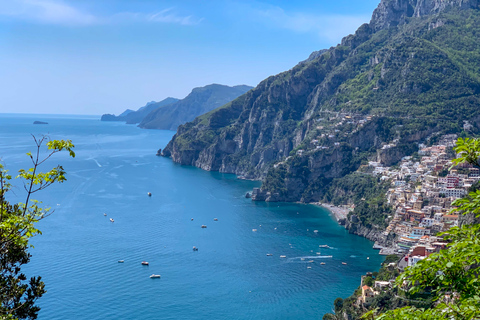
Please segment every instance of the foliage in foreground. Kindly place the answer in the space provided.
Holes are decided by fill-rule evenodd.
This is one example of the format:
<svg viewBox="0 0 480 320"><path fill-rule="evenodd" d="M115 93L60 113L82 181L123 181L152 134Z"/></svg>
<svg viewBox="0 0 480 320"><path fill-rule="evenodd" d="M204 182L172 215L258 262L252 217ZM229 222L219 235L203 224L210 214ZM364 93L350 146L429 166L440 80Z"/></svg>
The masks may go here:
<svg viewBox="0 0 480 320"><path fill-rule="evenodd" d="M32 162L32 167L26 170L21 168L16 178L23 180L23 186L26 193L24 203L11 204L7 199L8 193L12 191L12 177L0 162L0 319L36 319L40 308L34 304L46 291L45 286L40 277L32 277L28 282L26 275L21 272L21 267L30 261L30 254L27 249L32 246L29 242L30 238L41 233L35 225L50 214L49 208L40 208L41 202L31 199L32 195L47 188L56 182L61 183L66 180L64 168L60 165L44 173L39 171L39 167L55 154L61 151L68 151L71 157L75 157L73 150L74 146L70 140L50 140L45 136L41 138L33 137L36 147L36 153L26 153ZM44 142L49 150L44 158L41 157L41 147Z"/></svg>

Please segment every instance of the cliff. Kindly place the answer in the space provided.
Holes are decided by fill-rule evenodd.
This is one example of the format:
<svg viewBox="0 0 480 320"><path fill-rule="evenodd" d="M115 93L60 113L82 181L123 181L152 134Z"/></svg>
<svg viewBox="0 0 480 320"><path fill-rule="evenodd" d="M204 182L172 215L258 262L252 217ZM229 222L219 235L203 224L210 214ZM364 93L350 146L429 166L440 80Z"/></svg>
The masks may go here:
<svg viewBox="0 0 480 320"><path fill-rule="evenodd" d="M196 166L203 169L232 173L252 179L263 179L261 194L270 193L269 201L319 201L332 182L358 169L362 161L379 159L390 165L417 150L416 144L425 141L434 134L461 132L463 121L468 120L474 124L473 131L479 133L480 75L480 43L477 38L480 31L480 15L478 1L454 0L383 0L373 14L371 22L360 27L355 34L345 37L338 46L316 53L290 70L264 80L255 88L229 103L179 127L177 133L161 153L181 164Z"/></svg>
<svg viewBox="0 0 480 320"><path fill-rule="evenodd" d="M181 100L162 108L158 108L147 114L138 126L142 128L153 129L176 130L178 126L194 119L198 116L215 109L227 103L253 88L249 86L241 85L231 87L217 84L212 84L204 87L194 88L188 96Z"/></svg>

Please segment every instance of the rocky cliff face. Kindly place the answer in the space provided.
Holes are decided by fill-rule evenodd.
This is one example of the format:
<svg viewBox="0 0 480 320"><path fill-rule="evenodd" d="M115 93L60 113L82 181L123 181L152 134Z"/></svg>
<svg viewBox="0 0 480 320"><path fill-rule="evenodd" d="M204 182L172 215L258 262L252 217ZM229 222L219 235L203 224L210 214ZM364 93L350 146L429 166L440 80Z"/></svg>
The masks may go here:
<svg viewBox="0 0 480 320"><path fill-rule="evenodd" d="M357 169L362 161L379 159L389 166L415 150L416 144L434 134L460 132L463 120L478 119L480 99L480 45L477 34L480 30L480 15L477 1L455 0L383 0L373 15L371 23L361 26L356 33L343 39L341 45L315 54L290 70L268 78L239 98L180 127L162 154L181 164L198 166L203 169L232 173L252 179L263 179L262 193L270 192L269 201L315 201L331 181ZM478 122L473 130L480 130ZM394 147L380 149L387 144Z"/></svg>
<svg viewBox="0 0 480 320"><path fill-rule="evenodd" d="M384 0L379 4L378 8L374 11L370 25L373 31L377 31L391 27L406 24L411 18L418 17L431 16L442 12L452 8L463 10L472 9L478 9L480 6L480 0Z"/></svg>

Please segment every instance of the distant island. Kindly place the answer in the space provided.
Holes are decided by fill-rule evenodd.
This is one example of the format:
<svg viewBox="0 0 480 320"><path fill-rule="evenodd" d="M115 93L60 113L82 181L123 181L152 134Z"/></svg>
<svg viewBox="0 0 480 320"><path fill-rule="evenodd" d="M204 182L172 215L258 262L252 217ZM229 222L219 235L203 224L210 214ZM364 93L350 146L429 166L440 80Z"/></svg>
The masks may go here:
<svg viewBox="0 0 480 320"><path fill-rule="evenodd" d="M48 124L48 122L38 121L34 121L33 124Z"/></svg>

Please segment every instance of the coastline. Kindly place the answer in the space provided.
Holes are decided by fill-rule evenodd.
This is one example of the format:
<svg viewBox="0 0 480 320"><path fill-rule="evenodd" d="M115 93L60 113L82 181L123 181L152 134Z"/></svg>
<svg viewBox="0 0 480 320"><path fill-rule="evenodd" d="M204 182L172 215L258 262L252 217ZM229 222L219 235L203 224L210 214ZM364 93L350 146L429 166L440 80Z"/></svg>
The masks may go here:
<svg viewBox="0 0 480 320"><path fill-rule="evenodd" d="M313 202L309 204L311 204L322 207L326 209L331 212L337 221L338 222L341 220L345 219L346 221L348 213L350 210L348 208L336 206L330 204L318 202Z"/></svg>

